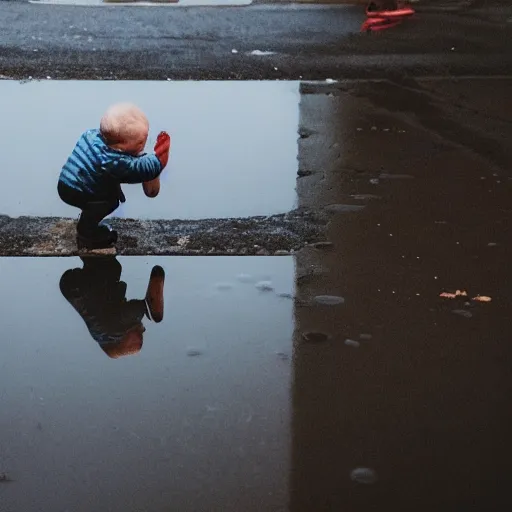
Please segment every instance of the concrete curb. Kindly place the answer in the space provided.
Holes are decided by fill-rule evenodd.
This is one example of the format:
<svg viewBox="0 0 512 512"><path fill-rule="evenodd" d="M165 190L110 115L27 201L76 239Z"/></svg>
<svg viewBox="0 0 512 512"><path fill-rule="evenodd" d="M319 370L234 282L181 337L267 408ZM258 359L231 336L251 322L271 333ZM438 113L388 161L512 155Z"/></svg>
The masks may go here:
<svg viewBox="0 0 512 512"><path fill-rule="evenodd" d="M328 217L325 213L306 210L297 210L288 213L264 217L222 219L188 220L150 220L112 219L111 225L119 232L119 241L117 245L117 255L287 255L299 250L307 244L325 241L325 233ZM79 254L76 247L76 221L68 218L44 217L23 217L13 218L6 216L0 216L0 256L75 256Z"/></svg>

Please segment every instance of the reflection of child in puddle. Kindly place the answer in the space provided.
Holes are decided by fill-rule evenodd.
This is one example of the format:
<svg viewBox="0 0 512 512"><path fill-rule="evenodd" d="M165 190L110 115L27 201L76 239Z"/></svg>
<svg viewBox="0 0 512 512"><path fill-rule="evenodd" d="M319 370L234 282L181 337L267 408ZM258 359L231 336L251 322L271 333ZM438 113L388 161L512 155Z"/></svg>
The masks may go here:
<svg viewBox="0 0 512 512"><path fill-rule="evenodd" d="M82 257L83 268L68 269L62 276L60 282L61 293L81 316L91 335L109 357L114 358L137 353L142 349L144 328L142 321L145 314L151 321L160 322L163 318L163 291L165 276L164 270L159 265L152 268L145 300L126 300L127 284L120 280L122 267L115 257Z"/></svg>

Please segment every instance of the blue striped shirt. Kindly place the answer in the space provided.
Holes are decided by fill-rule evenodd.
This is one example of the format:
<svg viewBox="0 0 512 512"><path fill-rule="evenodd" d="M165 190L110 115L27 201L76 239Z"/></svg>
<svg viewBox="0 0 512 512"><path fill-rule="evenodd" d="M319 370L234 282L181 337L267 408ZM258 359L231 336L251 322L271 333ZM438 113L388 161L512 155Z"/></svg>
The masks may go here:
<svg viewBox="0 0 512 512"><path fill-rule="evenodd" d="M140 183L152 180L159 176L162 170L161 164L155 154L147 154L136 156L110 148L105 142L97 128L85 132L81 135L76 145L61 171L59 180L68 186L81 192L102 196L118 192L120 183Z"/></svg>

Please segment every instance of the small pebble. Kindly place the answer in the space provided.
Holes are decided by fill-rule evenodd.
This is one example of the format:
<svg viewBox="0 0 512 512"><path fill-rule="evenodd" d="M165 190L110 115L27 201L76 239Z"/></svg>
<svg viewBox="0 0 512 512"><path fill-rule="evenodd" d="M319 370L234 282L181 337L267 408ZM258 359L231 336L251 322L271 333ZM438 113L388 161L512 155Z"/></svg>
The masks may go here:
<svg viewBox="0 0 512 512"><path fill-rule="evenodd" d="M272 291L275 289L274 288L271 281L261 281L255 284L256 288L261 291Z"/></svg>
<svg viewBox="0 0 512 512"><path fill-rule="evenodd" d="M276 256L283 256L291 254L286 250L278 250L273 254Z"/></svg>
<svg viewBox="0 0 512 512"><path fill-rule="evenodd" d="M290 359L289 355L283 352L277 352L276 354L280 360L284 361L288 361Z"/></svg>
<svg viewBox="0 0 512 512"><path fill-rule="evenodd" d="M314 296L314 301L319 304L324 305L337 305L344 304L345 300L344 298L339 296L324 295L320 295L315 297Z"/></svg>
<svg viewBox="0 0 512 512"><path fill-rule="evenodd" d="M356 200L363 200L361 201L369 200L373 200L380 199L380 196L373 194L355 194L350 196Z"/></svg>
<svg viewBox="0 0 512 512"><path fill-rule="evenodd" d="M465 318L472 318L473 316L473 315L470 311L464 310L453 310L452 313L461 316Z"/></svg>
<svg viewBox="0 0 512 512"><path fill-rule="evenodd" d="M489 243L488 242L488 247L493 247L497 246L497 243L491 243L493 242Z"/></svg>
<svg viewBox="0 0 512 512"><path fill-rule="evenodd" d="M364 209L366 207L363 205L337 204L332 204L325 207L325 210L331 213L349 213L358 212Z"/></svg>
<svg viewBox="0 0 512 512"><path fill-rule="evenodd" d="M328 334L320 332L306 332L302 334L302 336L303 340L310 343L319 343L327 341L331 338Z"/></svg>
<svg viewBox="0 0 512 512"><path fill-rule="evenodd" d="M352 481L362 484L374 484L378 479L377 475L375 471L369 468L356 468L351 472L350 477Z"/></svg>
<svg viewBox="0 0 512 512"><path fill-rule="evenodd" d="M364 341L369 341L373 339L373 336L370 334L360 334L358 338Z"/></svg>
<svg viewBox="0 0 512 512"><path fill-rule="evenodd" d="M202 351L201 351L197 349L190 349L188 350L187 351L187 356L192 357L196 357L202 355Z"/></svg>
<svg viewBox="0 0 512 512"><path fill-rule="evenodd" d="M327 241L320 241L322 242L317 242L311 245L316 249L326 249L331 248L335 245L331 242Z"/></svg>
<svg viewBox="0 0 512 512"><path fill-rule="evenodd" d="M348 346L356 348L360 347L360 343L357 341L350 339L346 339L344 342L345 345Z"/></svg>
<svg viewBox="0 0 512 512"><path fill-rule="evenodd" d="M290 293L280 293L279 292L278 297L289 299L293 299L293 295Z"/></svg>
<svg viewBox="0 0 512 512"><path fill-rule="evenodd" d="M239 52L235 49L232 49L231 52L232 54L236 54Z"/></svg>

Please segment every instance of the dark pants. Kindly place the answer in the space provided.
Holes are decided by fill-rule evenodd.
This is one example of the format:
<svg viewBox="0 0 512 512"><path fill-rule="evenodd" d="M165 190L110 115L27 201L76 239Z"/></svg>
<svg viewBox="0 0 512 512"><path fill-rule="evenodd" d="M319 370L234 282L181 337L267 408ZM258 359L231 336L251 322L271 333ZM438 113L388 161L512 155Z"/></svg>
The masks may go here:
<svg viewBox="0 0 512 512"><path fill-rule="evenodd" d="M119 197L116 196L103 198L99 198L76 190L59 181L58 186L58 193L60 197L66 204L79 208L82 212L77 227L78 234L87 238L97 238L102 236L103 231L99 225L102 220L118 208L119 204Z"/></svg>

